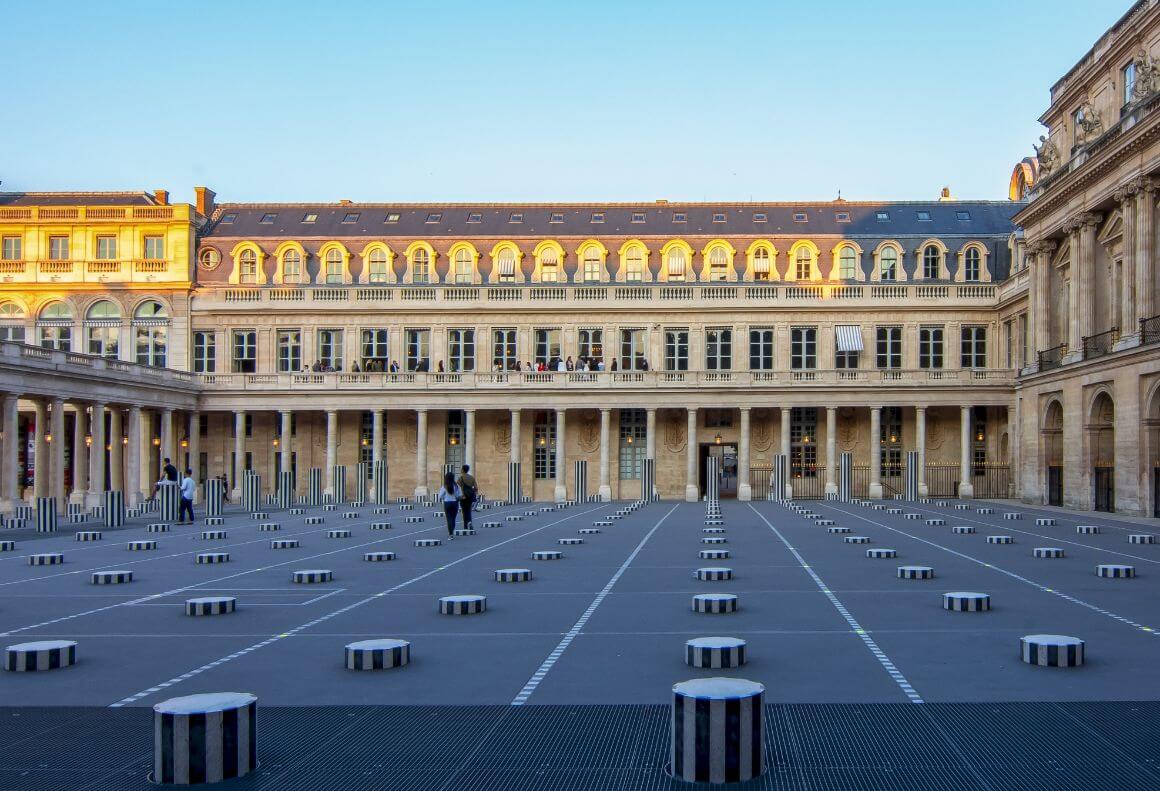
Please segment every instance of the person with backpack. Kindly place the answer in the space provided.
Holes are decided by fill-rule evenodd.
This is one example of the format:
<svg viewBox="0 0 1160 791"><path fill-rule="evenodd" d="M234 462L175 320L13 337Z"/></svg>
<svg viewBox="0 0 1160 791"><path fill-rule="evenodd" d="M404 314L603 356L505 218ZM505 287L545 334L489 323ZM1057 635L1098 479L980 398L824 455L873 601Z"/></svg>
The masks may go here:
<svg viewBox="0 0 1160 791"><path fill-rule="evenodd" d="M443 504L447 525L449 541L453 539L460 499L462 495L460 488L456 483L453 474L449 471L445 473L443 485L437 493L437 499Z"/></svg>
<svg viewBox="0 0 1160 791"><path fill-rule="evenodd" d="M470 472L470 465L464 464L460 475L457 480L458 487L460 491L460 505L463 515L464 529L472 529L472 509L478 494L477 483L474 477Z"/></svg>

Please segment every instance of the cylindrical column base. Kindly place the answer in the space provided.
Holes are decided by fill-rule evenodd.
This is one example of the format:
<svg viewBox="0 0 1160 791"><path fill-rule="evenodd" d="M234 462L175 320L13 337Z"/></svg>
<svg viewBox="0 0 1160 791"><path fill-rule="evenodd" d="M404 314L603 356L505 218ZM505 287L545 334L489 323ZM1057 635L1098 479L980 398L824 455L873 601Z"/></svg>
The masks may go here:
<svg viewBox="0 0 1160 791"><path fill-rule="evenodd" d="M154 768L151 779L154 783L184 785L218 782L247 775L257 766L256 747L256 695L228 692L195 695L170 699L154 706Z"/></svg>
<svg viewBox="0 0 1160 791"><path fill-rule="evenodd" d="M762 721L764 688L762 684L741 679L721 678L704 678L674 684L671 723L671 773L674 778L688 782L726 783L747 781L760 776L764 770L762 747Z"/></svg>

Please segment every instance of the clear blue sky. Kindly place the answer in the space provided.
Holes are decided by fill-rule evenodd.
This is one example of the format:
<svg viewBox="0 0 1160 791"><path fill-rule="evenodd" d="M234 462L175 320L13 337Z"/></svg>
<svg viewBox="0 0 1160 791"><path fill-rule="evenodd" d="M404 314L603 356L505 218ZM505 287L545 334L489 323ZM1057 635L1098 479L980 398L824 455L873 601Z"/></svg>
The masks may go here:
<svg viewBox="0 0 1160 791"><path fill-rule="evenodd" d="M1036 120L1047 105L1050 87L1130 5L1129 0L786 0L711 2L388 2L331 0L263 2L24 2L3 0L5 117L0 126L0 176L5 190L169 188L175 200L190 201L194 184L208 184L224 200L673 200L820 199L928 199L947 183L960 198L1005 198L1010 170L1042 132Z"/></svg>

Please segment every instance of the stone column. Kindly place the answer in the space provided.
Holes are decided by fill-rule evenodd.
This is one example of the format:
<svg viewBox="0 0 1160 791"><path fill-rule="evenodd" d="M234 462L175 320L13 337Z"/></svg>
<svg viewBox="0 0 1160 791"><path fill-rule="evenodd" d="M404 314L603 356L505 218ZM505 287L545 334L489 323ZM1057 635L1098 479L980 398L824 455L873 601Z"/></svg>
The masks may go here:
<svg viewBox="0 0 1160 791"><path fill-rule="evenodd" d="M520 463L522 452L521 443L521 410L513 408L510 412L510 451L509 460L514 463Z"/></svg>
<svg viewBox="0 0 1160 791"><path fill-rule="evenodd" d="M337 448L339 427L337 410L326 410L326 462L324 474L324 494L335 495L335 485L334 468L337 463Z"/></svg>
<svg viewBox="0 0 1160 791"><path fill-rule="evenodd" d="M125 492L124 450L125 446L122 441L123 435L123 412L121 407L115 407L109 410L109 427L107 444L109 445L110 489Z"/></svg>
<svg viewBox="0 0 1160 791"><path fill-rule="evenodd" d="M106 411L105 404L97 402L92 404L91 423L91 444L90 448L88 497L87 502L91 505L101 505L102 495L105 488L107 441L105 426L106 420Z"/></svg>
<svg viewBox="0 0 1160 791"><path fill-rule="evenodd" d="M612 500L610 481L610 446L611 408L601 408L600 413L601 417L600 434L600 463L598 497L602 502L608 502Z"/></svg>
<svg viewBox="0 0 1160 791"><path fill-rule="evenodd" d="M693 407L687 410L687 434L686 485L685 498L687 502L697 502L699 498L699 483L697 479L697 464L699 447L697 441L697 408Z"/></svg>
<svg viewBox="0 0 1160 791"><path fill-rule="evenodd" d="M973 497L973 485L971 481L971 406L961 406L960 421L961 432L960 437L960 474L959 497L964 499Z"/></svg>
<svg viewBox="0 0 1160 791"><path fill-rule="evenodd" d="M234 451L234 463L232 473L232 480L233 488L231 499L236 502L240 502L242 490L242 479L245 468L245 412L240 410L235 412Z"/></svg>
<svg viewBox="0 0 1160 791"><path fill-rule="evenodd" d="M382 460L382 452L384 433L384 414L382 410L376 409L372 411L372 464L376 464Z"/></svg>
<svg viewBox="0 0 1160 791"><path fill-rule="evenodd" d="M1080 333L1081 339L1095 334L1094 314L1095 308L1095 277L1096 231L1102 216L1090 212L1082 215L1080 231L1082 266L1079 292L1080 302Z"/></svg>
<svg viewBox="0 0 1160 791"><path fill-rule="evenodd" d="M142 456L143 428L143 415L142 406L132 404L129 408L129 423L127 433L127 443L128 456L126 463L125 499L128 505L137 506L145 496L142 484L143 471Z"/></svg>
<svg viewBox="0 0 1160 791"><path fill-rule="evenodd" d="M869 448L870 456L869 462L870 466L869 499L883 499L883 490L881 482L881 407L875 406L870 408L871 423Z"/></svg>
<svg viewBox="0 0 1160 791"><path fill-rule="evenodd" d="M280 458L280 465L279 469L282 471L288 471L292 469L291 461L292 459L292 411L288 410L282 410L280 414L280 446L279 450ZM278 483L275 481L275 488Z"/></svg>
<svg viewBox="0 0 1160 791"><path fill-rule="evenodd" d="M1116 348L1138 345L1138 326L1134 293L1135 289L1136 231L1136 195L1139 188L1135 185L1130 185L1116 192L1116 200L1121 204L1122 220L1123 253L1120 288L1118 298L1120 311L1116 321L1120 330L1120 336Z"/></svg>
<svg viewBox="0 0 1160 791"><path fill-rule="evenodd" d="M1078 221L1073 221L1064 226L1069 235L1070 253L1071 262L1068 283L1068 331L1067 335L1068 353L1066 358L1068 362L1082 358L1081 302L1079 291L1083 265Z"/></svg>
<svg viewBox="0 0 1160 791"><path fill-rule="evenodd" d="M87 417L85 404L77 401L74 405L74 429L72 443L72 490L68 497L68 502L83 505L89 482L89 447L85 442L85 438L88 434L87 429Z"/></svg>
<svg viewBox="0 0 1160 791"><path fill-rule="evenodd" d="M1050 332L1052 317L1052 300L1050 292L1050 274L1056 243L1050 240L1045 240L1038 243L1036 268L1033 279L1035 286L1035 300L1033 304L1033 324L1030 331L1032 339L1032 358L1029 362L1038 369L1038 352L1048 349L1051 343Z"/></svg>
<svg viewBox="0 0 1160 791"><path fill-rule="evenodd" d="M556 478L554 490L554 500L558 503L567 501L567 491L566 480L567 476L566 463L566 435L565 431L566 425L566 410L559 407L556 411L556 446L555 450ZM577 492L577 499L581 500L587 495L582 492Z"/></svg>
<svg viewBox="0 0 1160 791"><path fill-rule="evenodd" d="M826 407L826 430L827 434L826 449L825 487L824 492L826 496L838 494L837 471L837 447L836 438L837 407Z"/></svg>
<svg viewBox="0 0 1160 791"><path fill-rule="evenodd" d="M58 513L65 513L66 494L64 479L65 424L64 417L64 399L57 397L52 400L51 426L52 440L50 449L51 461L51 488L49 494L55 500Z"/></svg>
<svg viewBox="0 0 1160 791"><path fill-rule="evenodd" d="M174 433L174 409L170 408L164 408L161 412L161 435L160 456L162 459L169 458L176 468L178 466L176 456L176 447Z"/></svg>
<svg viewBox="0 0 1160 791"><path fill-rule="evenodd" d="M738 501L752 501L752 490L750 478L750 453L751 407L740 407L740 430L738 448Z"/></svg>
<svg viewBox="0 0 1160 791"><path fill-rule="evenodd" d="M34 399L34 408L35 434L33 467L34 471L33 485L34 497L45 497L49 495L50 487L50 463L47 437L50 432L46 402L42 399Z"/></svg>
<svg viewBox="0 0 1160 791"><path fill-rule="evenodd" d="M927 497L929 492L925 477L926 459L926 406L915 406L915 423L916 449L918 456L918 491L919 497Z"/></svg>
<svg viewBox="0 0 1160 791"><path fill-rule="evenodd" d="M199 462L200 452L200 412L191 410L188 414L188 426L187 430L188 444L188 465L195 483L193 502L197 504L200 500L198 495L199 489L204 483L199 477L201 473Z"/></svg>
<svg viewBox="0 0 1160 791"><path fill-rule="evenodd" d="M786 475L785 492L780 495L787 499L792 499L792 473L790 432L791 434L791 409L787 407L781 407L780 443L781 453L785 458L786 468Z"/></svg>
<svg viewBox="0 0 1160 791"><path fill-rule="evenodd" d="M1153 295L1155 259L1154 246L1155 199L1156 183L1151 179L1143 179L1136 197L1137 203L1136 212L1135 291L1135 316L1138 320L1150 318L1154 315L1155 308ZM1129 331L1139 332L1139 320ZM1120 328L1124 332L1128 332L1130 328Z"/></svg>
<svg viewBox="0 0 1160 791"><path fill-rule="evenodd" d="M14 509L19 498L18 489L18 448L19 444L18 395L8 392L3 399L3 439L2 458L0 458L0 512L9 513Z"/></svg>
<svg viewBox="0 0 1160 791"><path fill-rule="evenodd" d="M417 416L416 455L416 484L414 490L414 497L426 497L430 494L427 482L428 428L428 415L426 409L417 409Z"/></svg>
<svg viewBox="0 0 1160 791"><path fill-rule="evenodd" d="M472 409L464 409L464 415L465 444L464 455L465 463L470 466L471 470L477 474L475 460L476 438L476 410Z"/></svg>
<svg viewBox="0 0 1160 791"><path fill-rule="evenodd" d="M657 412L656 408L646 408L646 459L656 460L656 430Z"/></svg>

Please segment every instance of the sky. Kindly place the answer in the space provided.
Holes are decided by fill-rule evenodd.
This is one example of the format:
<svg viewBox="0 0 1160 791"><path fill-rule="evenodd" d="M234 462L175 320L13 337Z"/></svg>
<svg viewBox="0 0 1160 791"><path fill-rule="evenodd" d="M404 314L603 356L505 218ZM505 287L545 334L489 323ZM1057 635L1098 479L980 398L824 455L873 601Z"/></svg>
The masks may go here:
<svg viewBox="0 0 1160 791"><path fill-rule="evenodd" d="M816 200L931 199L945 185L964 199L1005 199L1011 170L1044 132L1036 120L1047 107L1050 88L1130 6L1129 0L816 0L616 2L394 2L366 0L141 2L0 0L5 35L0 90L8 109L0 126L0 190L169 189L174 201L192 201L193 185L209 185L222 201L445 201Z"/></svg>

